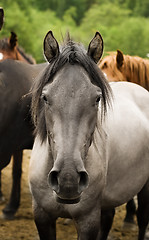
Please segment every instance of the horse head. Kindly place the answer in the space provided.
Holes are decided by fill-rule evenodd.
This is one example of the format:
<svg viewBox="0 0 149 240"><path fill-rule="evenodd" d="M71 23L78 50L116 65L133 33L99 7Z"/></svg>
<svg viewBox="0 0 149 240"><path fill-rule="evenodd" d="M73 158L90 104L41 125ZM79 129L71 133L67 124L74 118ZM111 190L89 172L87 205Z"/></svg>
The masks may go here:
<svg viewBox="0 0 149 240"><path fill-rule="evenodd" d="M17 33L11 32L11 34L9 38L6 38L0 39L0 61L2 61L6 59L10 59L22 61L30 64L34 64L36 63L34 59L26 54L24 52L18 45L18 38L16 34Z"/></svg>
<svg viewBox="0 0 149 240"><path fill-rule="evenodd" d="M118 49L116 54L111 53L111 54L106 56L100 61L99 65L100 69L104 72L109 82L110 81L127 81L125 74L123 74L124 62L124 57L123 53L119 50Z"/></svg>
<svg viewBox="0 0 149 240"><path fill-rule="evenodd" d="M89 177L85 167L87 154L93 140L93 135L96 125L99 102L101 100L103 106L106 108L109 86L106 82L104 76L96 64L102 55L103 47L103 43L101 35L97 32L89 45L87 53L81 45L75 43L70 40L65 45L60 48L57 41L54 37L51 31L49 31L44 40L44 54L50 64L48 66L45 73L39 80L34 88L32 106L36 127L36 133L39 134L43 141L48 140L49 147L52 157L53 166L48 175L48 181L50 186L56 194L56 201L63 203L75 203L79 201L82 192L87 188L89 181Z"/></svg>
<svg viewBox="0 0 149 240"><path fill-rule="evenodd" d="M12 59L16 60L17 58L16 48L17 44L17 35L13 32L11 32L11 34L9 38L5 38L0 40L0 61L4 60L10 58L8 59Z"/></svg>

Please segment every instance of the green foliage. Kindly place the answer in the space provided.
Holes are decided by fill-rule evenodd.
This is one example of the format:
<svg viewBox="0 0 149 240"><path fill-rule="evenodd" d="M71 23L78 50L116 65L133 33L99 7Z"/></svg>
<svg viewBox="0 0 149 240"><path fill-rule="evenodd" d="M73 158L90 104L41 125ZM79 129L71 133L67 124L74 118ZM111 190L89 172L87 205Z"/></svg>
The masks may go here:
<svg viewBox="0 0 149 240"><path fill-rule="evenodd" d="M149 17L149 1L147 0L143 0L139 1L141 0L136 0L136 5L134 10L136 15L144 16L145 17Z"/></svg>
<svg viewBox="0 0 149 240"><path fill-rule="evenodd" d="M125 19L129 17L130 12L129 10L121 9L118 6L111 3L107 3L109 4L104 4L100 5L100 6L96 4L91 7L86 13L81 25L83 26L83 25L85 26L94 28L100 25L109 27L112 26L121 24L121 22ZM89 20L90 18L90 22Z"/></svg>
<svg viewBox="0 0 149 240"><path fill-rule="evenodd" d="M1 5L4 9L5 13L5 23L1 33L1 38L10 35L10 31L14 31L18 36L19 44L24 48L26 52L31 54L35 58L37 62L44 62L43 51L43 41L44 37L49 30L52 30L56 38L61 42L66 32L69 31L71 35L76 41L83 42L87 48L89 42L94 35L96 31L100 31L104 40L105 51L116 51L116 49L121 49L124 53L132 55L138 55L142 57L146 57L146 54L149 53L149 1L147 0L70 0L18 0L1 0Z"/></svg>
<svg viewBox="0 0 149 240"><path fill-rule="evenodd" d="M70 7L69 9L65 11L65 13L63 17L64 23L69 25L73 27L76 27L76 23L74 19L75 19L77 15L76 8L74 7Z"/></svg>
<svg viewBox="0 0 149 240"><path fill-rule="evenodd" d="M147 24L149 26L146 21L145 19L138 18L134 18L134 17L128 19L119 26L117 27L112 27L109 31L109 33L105 40L106 50L107 51L115 51L116 49L120 49L126 54L133 55L137 55L145 58L148 51L148 45L145 37L146 33L144 26L145 27L147 28ZM110 44L110 49L109 47Z"/></svg>
<svg viewBox="0 0 149 240"><path fill-rule="evenodd" d="M94 5L87 11L80 27L80 31L82 32L84 36L87 34L91 37L97 31L99 31L102 35L105 42L106 37L110 34L107 32L109 32L112 26L116 26L118 29L119 25L123 22L123 19L125 19L129 17L130 11L125 9L123 10L118 7L118 6L111 3L101 4L100 6L96 4ZM87 44L87 42L86 40L88 40L87 35L85 38L85 43ZM89 20L90 18L90 22Z"/></svg>
<svg viewBox="0 0 149 240"><path fill-rule="evenodd" d="M138 0L125 0L125 3L126 7L132 10L134 10L134 9L136 5L136 1Z"/></svg>
<svg viewBox="0 0 149 240"><path fill-rule="evenodd" d="M121 49L125 54L136 55L143 57L146 57L146 55L149 51L149 18L132 17L132 13L130 9L122 8L117 4L113 4L109 2L109 3L98 5L94 5L87 11L80 27L81 36L80 37L87 46L89 39L87 38L92 36L96 31L100 31L103 37L104 41L105 51L116 51L116 49ZM87 20L90 19L90 21Z"/></svg>

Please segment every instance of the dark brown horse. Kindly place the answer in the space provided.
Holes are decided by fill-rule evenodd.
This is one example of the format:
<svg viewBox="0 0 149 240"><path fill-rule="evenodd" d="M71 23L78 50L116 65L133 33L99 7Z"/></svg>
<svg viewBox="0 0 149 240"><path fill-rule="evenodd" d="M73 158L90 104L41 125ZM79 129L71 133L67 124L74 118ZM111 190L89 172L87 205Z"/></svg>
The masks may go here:
<svg viewBox="0 0 149 240"><path fill-rule="evenodd" d="M14 215L9 212L14 208L13 205L19 205L20 199L20 183L22 168L22 154L23 154L22 150L20 151L16 150L18 151L13 152L13 175L12 173L13 179L12 190L10 199L8 204L4 210L3 211L3 217L8 218L12 218L13 216ZM4 59L9 59L18 60L22 61L26 63L33 64L35 63L35 61L32 57L28 55L18 46L18 42L17 35L13 32L11 32L11 34L9 38L0 39L0 62L6 60ZM0 173L0 201L4 202L4 197L1 190L1 171ZM9 71L9 67L8 65L8 69Z"/></svg>
<svg viewBox="0 0 149 240"><path fill-rule="evenodd" d="M33 142L33 127L30 115L30 107L31 97L28 93L32 85L33 80L45 66L47 64L27 64L20 61L15 61L11 59L9 59L0 62L0 171L8 165L11 159L12 154L14 156L13 167L13 182L10 199L7 205L3 210L3 214L4 218L12 219L18 208L20 203L20 182L22 170L22 151L25 149L31 149Z"/></svg>

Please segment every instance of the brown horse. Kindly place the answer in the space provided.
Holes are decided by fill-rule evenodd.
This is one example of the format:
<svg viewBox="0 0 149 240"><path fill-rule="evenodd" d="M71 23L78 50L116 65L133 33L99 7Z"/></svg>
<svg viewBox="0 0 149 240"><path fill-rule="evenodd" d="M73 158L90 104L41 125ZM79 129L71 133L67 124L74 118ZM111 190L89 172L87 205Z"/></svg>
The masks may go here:
<svg viewBox="0 0 149 240"><path fill-rule="evenodd" d="M118 49L116 54L111 54L103 58L99 65L100 69L106 74L108 81L127 81L135 83L140 85L148 90L149 90L149 60L141 58L142 57L125 55L119 50Z"/></svg>
<svg viewBox="0 0 149 240"><path fill-rule="evenodd" d="M23 49L18 46L18 42L17 35L13 32L11 32L11 34L9 38L0 39L0 62L1 62L7 59L10 59L22 61L26 63L33 64L35 63L35 60L30 56L25 53ZM3 217L6 218L13 218L14 214L10 214L10 213L13 208L14 203L14 199L20 202L20 183L22 168L22 159L23 151L21 150L19 151L17 151L13 152L13 167L12 171L13 171L12 177L13 175L13 183L11 192L11 196L9 202L6 207L3 211ZM1 190L1 170L0 172L0 201L2 202L5 200Z"/></svg>
<svg viewBox="0 0 149 240"><path fill-rule="evenodd" d="M0 61L7 59L11 59L18 60L28 63L33 64L37 63L36 62L33 58L25 53L23 49L18 46L18 42L17 35L13 32L11 32L11 34L9 38L0 39Z"/></svg>

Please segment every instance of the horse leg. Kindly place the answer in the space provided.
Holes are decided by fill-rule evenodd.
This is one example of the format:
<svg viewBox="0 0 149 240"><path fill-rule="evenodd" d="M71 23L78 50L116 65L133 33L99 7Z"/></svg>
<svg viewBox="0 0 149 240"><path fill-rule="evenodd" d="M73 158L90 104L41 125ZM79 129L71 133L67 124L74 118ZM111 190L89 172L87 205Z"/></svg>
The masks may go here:
<svg viewBox="0 0 149 240"><path fill-rule="evenodd" d="M139 229L139 233L138 240L144 240L145 234L146 229L149 221L149 180L146 185L143 188L138 195L138 204L137 217Z"/></svg>
<svg viewBox="0 0 149 240"><path fill-rule="evenodd" d="M100 240L101 238L101 212L100 214L99 209L95 209L87 215L81 216L83 215L78 216L76 220L75 218L74 220L76 227L78 235L78 240Z"/></svg>
<svg viewBox="0 0 149 240"><path fill-rule="evenodd" d="M110 230L112 226L113 220L115 213L115 209L110 209L112 210L102 210L101 215L101 235L100 240L106 240L110 231Z"/></svg>
<svg viewBox="0 0 149 240"><path fill-rule="evenodd" d="M131 200L127 202L126 207L126 215L124 221L126 223L130 223L134 224L135 223L134 218L134 217L136 214L136 206L134 200L135 199L131 199Z"/></svg>
<svg viewBox="0 0 149 240"><path fill-rule="evenodd" d="M16 151L13 155L13 167L12 172L13 180L11 193L9 201L5 208L1 211L3 211L3 217L6 219L13 219L14 217L14 215L19 207L20 203L20 198L21 184L22 166L22 159L23 151Z"/></svg>
<svg viewBox="0 0 149 240"><path fill-rule="evenodd" d="M1 156L0 165L0 203L3 203L5 199L2 192L1 188L2 182L2 169L6 167L9 163L11 159L11 155L9 153L8 151L8 153Z"/></svg>
<svg viewBox="0 0 149 240"><path fill-rule="evenodd" d="M2 180L1 171L0 172L0 203L2 203L6 200L5 199L2 192L1 187Z"/></svg>
<svg viewBox="0 0 149 240"><path fill-rule="evenodd" d="M33 202L33 207L34 219L38 232L40 240L56 240L56 219L52 218L51 219L48 215L42 208L38 207L38 205L34 203Z"/></svg>

